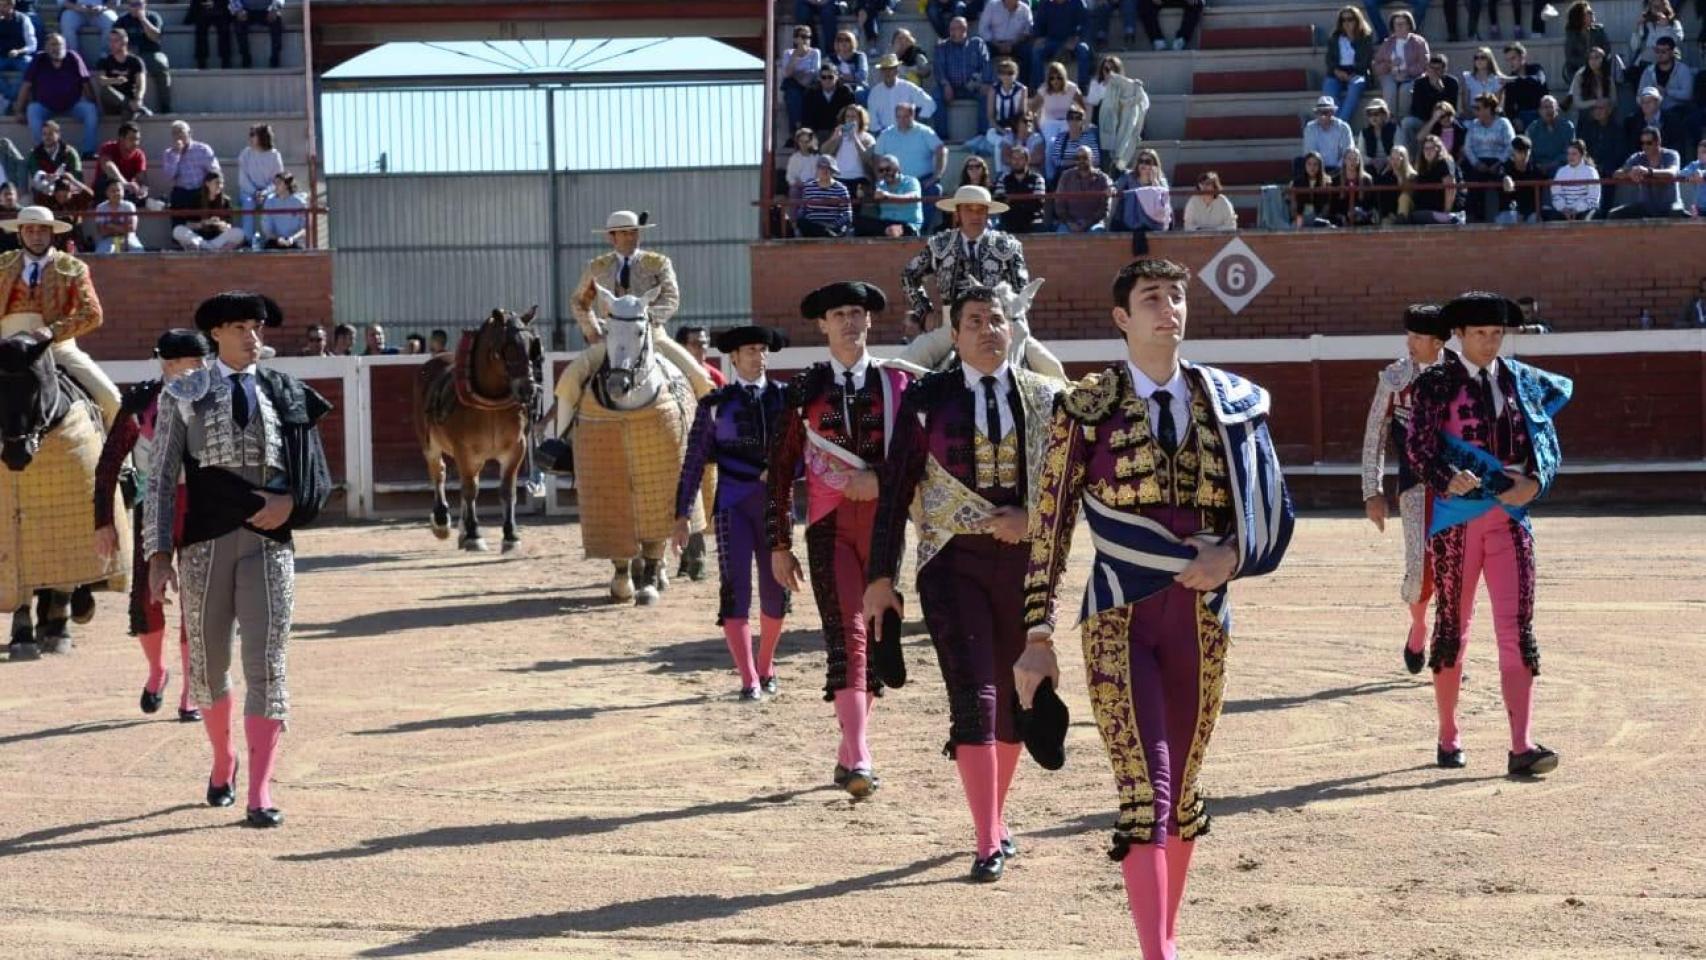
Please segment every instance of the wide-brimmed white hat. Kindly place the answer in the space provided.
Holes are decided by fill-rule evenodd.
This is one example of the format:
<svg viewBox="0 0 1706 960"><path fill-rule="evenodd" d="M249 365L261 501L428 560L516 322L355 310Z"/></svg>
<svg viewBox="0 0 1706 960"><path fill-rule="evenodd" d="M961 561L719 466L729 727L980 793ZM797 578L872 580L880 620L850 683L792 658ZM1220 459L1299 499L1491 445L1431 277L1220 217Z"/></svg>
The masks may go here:
<svg viewBox="0 0 1706 960"><path fill-rule="evenodd" d="M632 211L624 210L619 210L610 214L603 229L593 231L597 233L604 233L617 230L640 229L650 229L653 225L647 222L649 218L649 214L643 212L638 214Z"/></svg>
<svg viewBox="0 0 1706 960"><path fill-rule="evenodd" d="M1002 214L1011 208L1006 204L995 200L986 188L976 185L961 185L952 197L938 201L936 205L941 211L952 212L960 205L979 205L987 207L990 214Z"/></svg>
<svg viewBox="0 0 1706 960"><path fill-rule="evenodd" d="M51 226L55 234L65 234L73 229L71 224L57 220L51 210L42 206L28 206L20 209L15 218L0 221L0 229L15 232L21 227L30 225Z"/></svg>

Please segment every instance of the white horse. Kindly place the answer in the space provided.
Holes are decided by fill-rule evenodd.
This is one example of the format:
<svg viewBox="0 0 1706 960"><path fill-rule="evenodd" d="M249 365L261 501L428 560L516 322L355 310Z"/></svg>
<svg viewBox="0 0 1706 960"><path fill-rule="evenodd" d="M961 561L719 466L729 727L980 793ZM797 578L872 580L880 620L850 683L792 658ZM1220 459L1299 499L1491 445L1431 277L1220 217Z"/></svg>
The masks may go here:
<svg viewBox="0 0 1706 960"><path fill-rule="evenodd" d="M1014 333L1009 351L1009 362L1020 368L1063 381L1068 378L1059 359L1038 340L1032 337L1026 317L1036 294L1045 281L1042 277L1030 280L1021 290L1015 290L1005 281L992 288ZM954 356L952 326L946 319L936 328L913 339L899 355L900 359L930 370L946 368Z"/></svg>
<svg viewBox="0 0 1706 960"><path fill-rule="evenodd" d="M662 291L656 288L641 295L620 297L599 286L594 322L606 348L602 364L590 375L590 389L582 398L574 432L577 487L581 500L583 541L588 558L611 559L614 571L609 590L612 599L650 606L667 586L664 558L674 526L674 497L696 404L690 384L677 368L657 352L646 310Z"/></svg>

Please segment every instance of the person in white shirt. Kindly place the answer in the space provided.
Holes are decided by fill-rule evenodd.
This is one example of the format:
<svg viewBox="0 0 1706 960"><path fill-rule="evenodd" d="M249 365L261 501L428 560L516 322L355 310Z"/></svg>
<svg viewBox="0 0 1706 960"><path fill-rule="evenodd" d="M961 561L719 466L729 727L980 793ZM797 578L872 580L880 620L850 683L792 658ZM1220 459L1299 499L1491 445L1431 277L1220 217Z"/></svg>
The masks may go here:
<svg viewBox="0 0 1706 960"><path fill-rule="evenodd" d="M1541 211L1542 219L1550 221L1561 220L1584 221L1597 218L1602 198L1601 177L1587 151L1586 144L1580 140L1573 140L1566 149L1567 163L1554 174L1554 181L1550 189L1552 206Z"/></svg>
<svg viewBox="0 0 1706 960"><path fill-rule="evenodd" d="M1187 202L1184 209L1184 231L1235 231L1238 226L1236 213L1229 199L1222 192L1222 186L1218 173L1214 171L1206 171L1198 177L1197 192Z"/></svg>
<svg viewBox="0 0 1706 960"><path fill-rule="evenodd" d="M135 232L137 220L135 204L124 198L124 183L118 180L109 180L106 185L106 198L94 208L94 222L96 233L96 252L103 254L122 252L142 251L145 247Z"/></svg>
<svg viewBox="0 0 1706 960"><path fill-rule="evenodd" d="M905 102L914 106L916 119L923 120L933 116L936 109L936 100L915 84L899 78L899 59L892 54L887 54L877 62L879 81L870 87L865 107L870 117L870 130L879 133L895 124L895 105Z"/></svg>

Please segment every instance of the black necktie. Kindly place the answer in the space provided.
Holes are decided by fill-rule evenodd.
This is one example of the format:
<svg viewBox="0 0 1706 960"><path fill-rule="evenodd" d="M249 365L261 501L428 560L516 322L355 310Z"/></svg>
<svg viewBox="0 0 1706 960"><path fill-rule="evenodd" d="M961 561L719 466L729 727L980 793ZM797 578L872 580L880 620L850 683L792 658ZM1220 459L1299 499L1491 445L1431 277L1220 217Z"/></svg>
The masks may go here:
<svg viewBox="0 0 1706 960"><path fill-rule="evenodd" d="M844 420L844 430L850 444L856 443L855 428L852 412L853 400L856 391L852 370L845 370L842 375L844 383L842 401Z"/></svg>
<svg viewBox="0 0 1706 960"><path fill-rule="evenodd" d="M1508 462L1511 452L1512 442L1509 419L1501 415L1495 403L1494 385L1487 370L1483 369L1478 378L1480 390L1491 428L1489 439L1492 445L1492 453L1503 463Z"/></svg>
<svg viewBox="0 0 1706 960"><path fill-rule="evenodd" d="M767 446L767 426L765 413L761 399L758 386L753 384L746 384L745 389L750 401L756 407L760 430L759 441Z"/></svg>
<svg viewBox="0 0 1706 960"><path fill-rule="evenodd" d="M992 375L986 375L981 378L983 388L986 435L992 444L997 443L1002 439L1003 433L996 393L997 379Z"/></svg>
<svg viewBox="0 0 1706 960"><path fill-rule="evenodd" d="M31 262L27 280L28 285L31 289L35 289L39 283L41 266L39 262Z"/></svg>
<svg viewBox="0 0 1706 960"><path fill-rule="evenodd" d="M1172 398L1169 392L1164 390L1157 390L1152 395L1152 399L1157 403L1159 410L1157 437L1164 450L1170 455L1176 451L1178 446L1177 429L1171 407Z"/></svg>
<svg viewBox="0 0 1706 960"><path fill-rule="evenodd" d="M245 382L245 375L241 373L233 373L229 377L232 387L232 397L233 417L240 429L247 427L250 417L250 411Z"/></svg>
<svg viewBox="0 0 1706 960"><path fill-rule="evenodd" d="M624 292L629 288L631 278L629 258L623 256L618 276L618 285Z"/></svg>

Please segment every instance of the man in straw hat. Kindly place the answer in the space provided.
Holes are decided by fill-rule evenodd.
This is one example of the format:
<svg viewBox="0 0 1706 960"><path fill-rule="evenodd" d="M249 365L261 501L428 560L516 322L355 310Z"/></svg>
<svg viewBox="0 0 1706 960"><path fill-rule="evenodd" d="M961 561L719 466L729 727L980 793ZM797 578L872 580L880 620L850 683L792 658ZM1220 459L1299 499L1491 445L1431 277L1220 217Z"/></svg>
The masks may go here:
<svg viewBox="0 0 1706 960"><path fill-rule="evenodd" d="M689 520L707 463L714 463L718 471L713 521L717 537L721 590L717 618L741 678L741 700L752 701L779 691L773 661L782 630L787 597L772 570L765 534L766 476L770 451L785 419L783 386L766 378L767 355L787 347L788 337L780 330L760 326L741 326L719 332L715 347L731 360L734 370L733 382L701 398L689 437L676 497L675 544L684 549L690 539ZM754 662L749 618L756 561L761 625L758 655Z"/></svg>
<svg viewBox="0 0 1706 960"><path fill-rule="evenodd" d="M898 123L896 107L904 103L915 110L915 119L930 119L938 107L933 97L916 84L899 76L901 62L895 54L889 53L880 58L875 65L878 73L878 80L870 86L865 105L870 118L870 131L880 133Z"/></svg>
<svg viewBox="0 0 1706 960"><path fill-rule="evenodd" d="M589 345L565 370L556 384L558 434L565 433L572 423L587 379L601 367L606 353L592 310L601 286L619 296L639 296L657 288L660 292L646 312L654 328L653 344L659 355L678 368L691 386L696 397L704 395L713 387L703 368L687 350L670 337L664 327L679 308L680 300L675 272L668 256L639 248L641 232L652 228L648 214L619 210L609 214L603 231L614 249L591 259L587 264L570 299L571 311Z"/></svg>
<svg viewBox="0 0 1706 960"><path fill-rule="evenodd" d="M1362 456L1362 494L1368 519L1383 533L1388 515L1388 502L1383 488L1388 439L1398 454L1397 492L1404 540L1404 572L1400 593L1410 612L1411 623L1402 657L1410 674L1421 672L1427 635L1427 605L1432 593L1432 578L1428 568L1426 523L1429 516L1427 491L1411 468L1405 453L1413 409L1413 385L1421 372L1439 361L1449 330L1442 329L1436 304L1412 304L1405 312L1406 355L1385 367L1377 377L1377 389L1366 419Z"/></svg>
<svg viewBox="0 0 1706 960"><path fill-rule="evenodd" d="M1001 297L991 287L969 287L952 306L951 328L961 364L915 381L904 396L889 457L879 471L880 487L865 597L865 618L878 622L887 609L900 610L893 583L899 569L908 509L916 495L922 514L918 524L918 591L947 689L949 712L948 754L956 764L975 827L976 849L971 876L982 883L999 879L1014 848L1004 820L1004 802L1018 763L1022 739L1016 721L1013 665L1024 648L1023 589L1030 549L1027 540L1028 519L1034 510L1054 401L1065 383L1013 367L1008 360L1013 333Z"/></svg>
<svg viewBox="0 0 1706 960"><path fill-rule="evenodd" d="M1142 258L1122 269L1113 286L1113 320L1125 339L1123 356L1078 383L1055 408L1042 472L1026 588L1027 647L1013 669L1021 705L1029 709L1043 679L1060 680L1054 644L1057 596L1079 507L1083 507L1096 550L1081 610L1081 631L1092 707L1114 772L1120 802L1110 857L1119 861L1144 960L1172 960L1176 955L1177 920L1196 839L1208 830L1209 816L1196 782L1221 709L1230 629L1229 580L1267 574L1280 564L1293 531L1293 511L1267 425L1269 396L1262 388L1230 373L1180 358L1187 323L1188 269L1171 261Z"/></svg>
<svg viewBox="0 0 1706 960"><path fill-rule="evenodd" d="M0 228L18 234L20 248L0 255L0 283L5 291L6 302L0 313L0 337L29 332L53 341L52 354L59 367L67 371L96 401L108 426L117 417L122 402L119 390L100 368L75 342L75 338L100 328L104 315L87 264L53 246L53 237L73 230L70 224L57 220L46 207L30 206L19 210L15 218L0 221Z"/></svg>
<svg viewBox="0 0 1706 960"><path fill-rule="evenodd" d="M950 197L936 202L937 208L955 216L956 229L932 234L922 251L914 256L903 269L902 286L910 305L910 318L928 333L915 339L902 358L932 368L947 353L952 341L948 323L937 315L938 305L943 312L969 289L1007 284L1013 291L1021 291L1030 280L1022 243L1012 234L989 228L990 216L1008 212L1008 205L994 199L985 187L964 184ZM1044 375L1066 379L1058 360L1032 337L1026 343L1027 366ZM1029 332L1020 317L1007 318L1016 326L1015 334ZM934 275L938 295L933 302L926 280Z"/></svg>
<svg viewBox="0 0 1706 960"><path fill-rule="evenodd" d="M1458 730L1456 709L1462 678L1462 652L1467 642L1478 580L1486 582L1499 654L1501 687L1510 727L1507 773L1512 776L1544 775L1559 766L1558 754L1530 739L1533 682L1541 663L1533 627L1536 581L1535 553L1527 508L1551 487L1562 455L1553 416L1568 402L1574 385L1567 379L1499 355L1507 330L1524 324L1519 305L1495 293L1469 292L1442 306L1439 325L1459 338L1461 352L1445 349L1443 359L1417 377L1406 454L1410 467L1432 498L1428 532L1437 603L1431 656L1438 721L1437 763L1447 769L1467 765Z"/></svg>
<svg viewBox="0 0 1706 960"><path fill-rule="evenodd" d="M814 290L801 301L801 312L827 338L830 356L795 377L788 385L780 434L772 450L768 472L767 533L776 580L794 592L803 587L802 569L793 551L793 486L803 461L808 499L806 541L811 584L819 609L827 652L825 699L833 702L841 733L833 781L859 799L878 788L867 740L868 720L881 682L869 668L867 628L862 613L878 487L876 472L886 457L909 374L872 358L866 348L873 315L887 307L887 296L874 285L855 281L833 283Z"/></svg>

